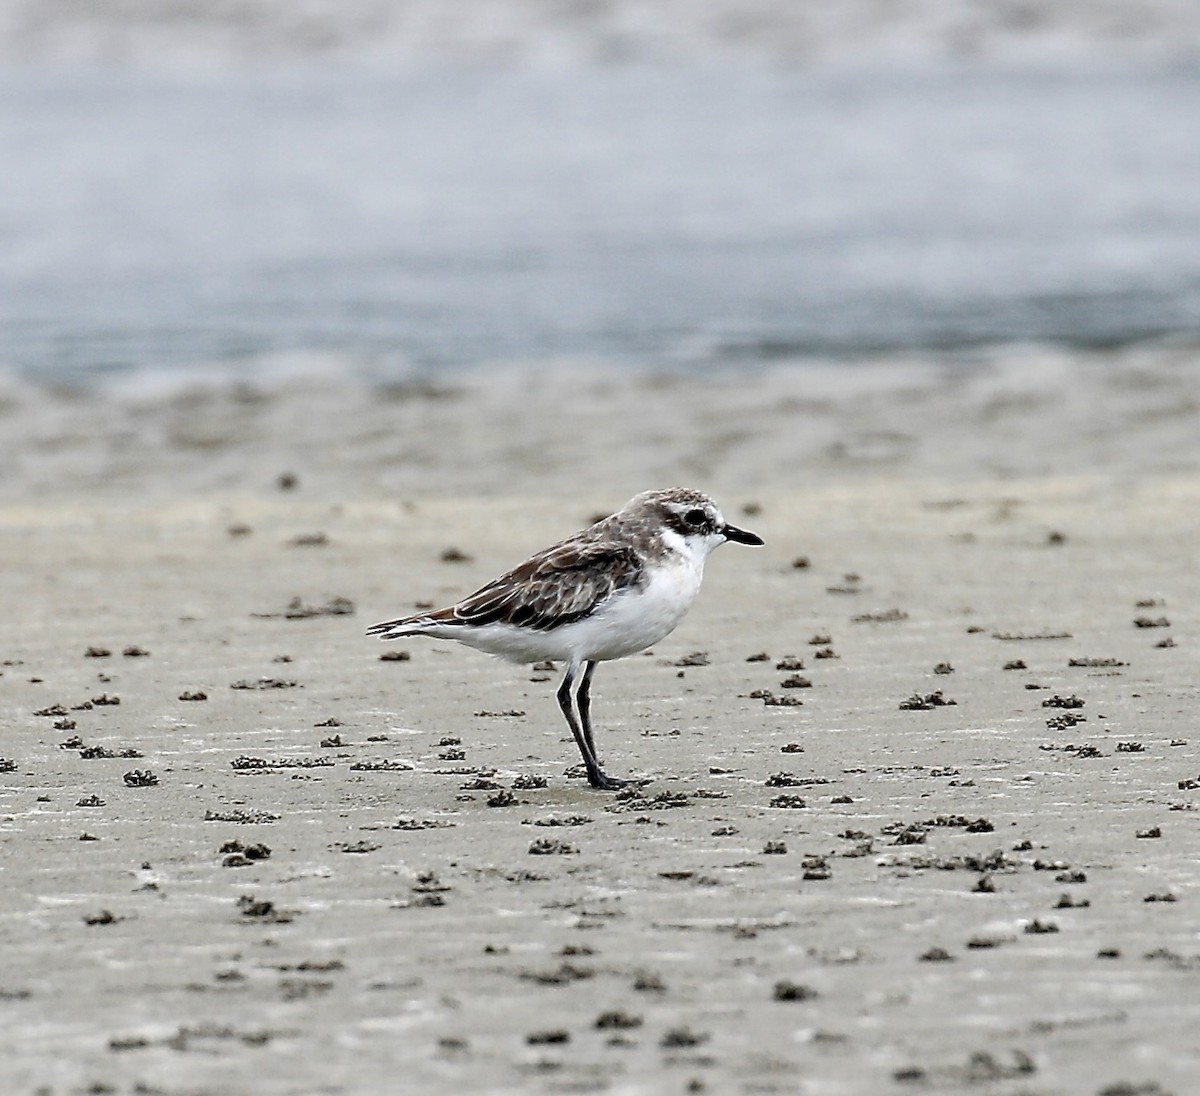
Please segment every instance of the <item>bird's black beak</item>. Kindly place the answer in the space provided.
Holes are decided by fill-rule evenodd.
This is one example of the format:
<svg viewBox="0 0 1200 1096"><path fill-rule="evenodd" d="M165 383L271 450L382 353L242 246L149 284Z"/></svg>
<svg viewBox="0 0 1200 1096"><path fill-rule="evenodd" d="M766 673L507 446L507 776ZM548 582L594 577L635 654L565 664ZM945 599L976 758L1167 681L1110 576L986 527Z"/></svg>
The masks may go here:
<svg viewBox="0 0 1200 1096"><path fill-rule="evenodd" d="M760 546L765 543L762 538L752 532L738 528L726 523L721 530L726 539L748 545Z"/></svg>

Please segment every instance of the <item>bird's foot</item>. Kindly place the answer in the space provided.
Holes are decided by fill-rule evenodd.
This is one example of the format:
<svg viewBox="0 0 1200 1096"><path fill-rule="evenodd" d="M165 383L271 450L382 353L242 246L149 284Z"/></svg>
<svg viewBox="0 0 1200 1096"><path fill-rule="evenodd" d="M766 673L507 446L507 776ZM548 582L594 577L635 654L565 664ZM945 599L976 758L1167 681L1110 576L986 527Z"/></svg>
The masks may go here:
<svg viewBox="0 0 1200 1096"><path fill-rule="evenodd" d="M589 784L594 788L601 790L615 791L630 787L641 787L648 783L648 780L615 778L598 769L587 773Z"/></svg>

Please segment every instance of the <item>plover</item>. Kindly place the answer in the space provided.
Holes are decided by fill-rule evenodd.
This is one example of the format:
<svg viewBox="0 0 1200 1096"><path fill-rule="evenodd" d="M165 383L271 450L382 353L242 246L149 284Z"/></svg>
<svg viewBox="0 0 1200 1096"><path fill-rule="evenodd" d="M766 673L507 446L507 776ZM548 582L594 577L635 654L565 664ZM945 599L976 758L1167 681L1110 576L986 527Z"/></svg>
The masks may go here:
<svg viewBox="0 0 1200 1096"><path fill-rule="evenodd" d="M558 659L568 664L556 697L579 749L591 786L612 790L633 783L606 775L597 758L590 717L590 686L597 662L618 659L644 650L668 635L679 623L699 592L707 555L725 541L762 546L760 536L727 523L712 499L694 490L677 488L639 493L618 512L540 552L450 607L376 624L366 632L386 640L418 636L454 640L487 653L524 663Z"/></svg>

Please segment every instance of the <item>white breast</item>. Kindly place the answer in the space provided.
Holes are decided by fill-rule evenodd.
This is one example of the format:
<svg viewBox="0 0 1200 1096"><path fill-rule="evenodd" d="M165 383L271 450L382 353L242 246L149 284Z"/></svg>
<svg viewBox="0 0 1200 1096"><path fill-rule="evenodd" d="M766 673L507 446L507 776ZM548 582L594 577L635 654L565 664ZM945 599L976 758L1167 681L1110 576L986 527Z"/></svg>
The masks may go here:
<svg viewBox="0 0 1200 1096"><path fill-rule="evenodd" d="M700 588L704 562L689 556L672 555L650 570L646 584L642 588L623 591L590 618L578 624L581 657L591 660L606 660L624 657L653 645L675 629L693 602Z"/></svg>

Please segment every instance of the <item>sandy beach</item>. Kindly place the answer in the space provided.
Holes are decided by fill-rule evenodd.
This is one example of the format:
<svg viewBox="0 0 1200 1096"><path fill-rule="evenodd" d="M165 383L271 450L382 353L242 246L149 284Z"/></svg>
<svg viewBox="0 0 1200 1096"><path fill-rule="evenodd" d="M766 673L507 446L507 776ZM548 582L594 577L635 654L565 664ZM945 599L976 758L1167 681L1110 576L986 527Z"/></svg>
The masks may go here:
<svg viewBox="0 0 1200 1096"><path fill-rule="evenodd" d="M1194 1091L1200 1017L1194 644L1200 603L1200 352L1166 345L1099 356L1017 350L970 365L784 367L746 379L513 370L379 390L315 373L150 393L132 386L85 397L6 381L1 408L6 474L0 489L0 882L0 1088L6 1093L806 1093L1178 1094ZM556 671L508 665L450 645L368 641L366 626L425 602L446 603L645 488L678 483L705 489L768 545L721 549L690 617L652 652L600 668L594 692L598 744L610 772L649 778L643 789L613 795L588 789L553 699Z"/></svg>

